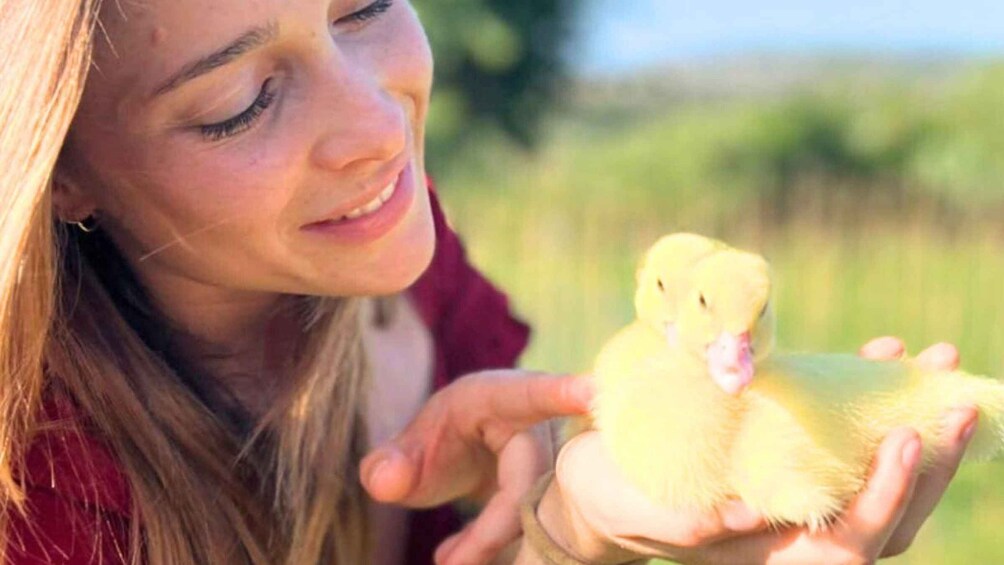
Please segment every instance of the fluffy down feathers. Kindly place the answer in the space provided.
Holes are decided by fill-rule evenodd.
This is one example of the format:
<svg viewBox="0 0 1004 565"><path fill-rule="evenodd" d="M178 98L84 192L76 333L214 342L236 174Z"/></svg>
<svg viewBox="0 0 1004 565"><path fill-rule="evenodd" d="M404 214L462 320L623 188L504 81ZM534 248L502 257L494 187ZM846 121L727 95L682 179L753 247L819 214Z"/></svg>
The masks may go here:
<svg viewBox="0 0 1004 565"><path fill-rule="evenodd" d="M594 365L597 393L591 420L578 420L565 431L571 435L590 425L598 429L615 461L629 479L654 500L680 510L707 510L732 498L740 498L774 522L824 527L864 485L871 460L884 435L898 426L913 426L923 436L925 461L940 447L938 441L942 415L954 406L978 405L981 424L968 452L970 458L989 458L1004 447L1004 383L959 372L924 372L911 361L873 362L850 355L771 355L774 334L768 267L763 258L690 233L662 238L646 255L637 275L636 321L619 332L603 348Z"/></svg>

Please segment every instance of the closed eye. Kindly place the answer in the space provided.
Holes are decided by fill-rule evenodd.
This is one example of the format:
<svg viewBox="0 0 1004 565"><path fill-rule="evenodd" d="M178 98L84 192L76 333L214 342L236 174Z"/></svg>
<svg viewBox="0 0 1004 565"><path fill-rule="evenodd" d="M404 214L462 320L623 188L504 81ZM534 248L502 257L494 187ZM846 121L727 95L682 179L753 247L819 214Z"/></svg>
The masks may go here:
<svg viewBox="0 0 1004 565"><path fill-rule="evenodd" d="M246 109L236 116L222 122L200 126L201 133L206 140L215 142L235 136L250 129L275 100L276 94L272 87L272 78L264 82L255 101Z"/></svg>
<svg viewBox="0 0 1004 565"><path fill-rule="evenodd" d="M389 10L393 4L393 0L377 0L364 8L347 16L341 18L334 23L337 24L348 24L364 22L378 17Z"/></svg>

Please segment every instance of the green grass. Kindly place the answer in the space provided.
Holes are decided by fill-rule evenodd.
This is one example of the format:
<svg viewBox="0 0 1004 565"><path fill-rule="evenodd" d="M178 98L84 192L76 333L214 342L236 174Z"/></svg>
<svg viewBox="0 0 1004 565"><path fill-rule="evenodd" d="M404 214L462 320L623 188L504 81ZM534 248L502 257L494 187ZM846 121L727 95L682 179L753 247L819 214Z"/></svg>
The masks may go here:
<svg viewBox="0 0 1004 565"><path fill-rule="evenodd" d="M682 146L667 125L642 127L599 137L585 128L568 127L557 131L536 157L498 149L480 149L465 166L439 179L440 191L454 226L463 234L473 261L510 294L517 312L532 323L536 333L522 365L560 373L586 370L603 341L632 317L633 272L639 254L661 234L685 229L725 238L735 245L764 253L773 263L779 321L779 345L787 350L852 351L871 337L889 334L903 336L912 351L941 340L956 343L962 351L964 368L971 372L1004 376L1004 221L970 221L964 216L946 220L938 207L907 203L896 208L860 196L861 192L811 185L797 200L796 212L781 225L765 219L753 182L742 189L687 171L689 156L669 152ZM1004 516L1004 464L982 464L965 467L910 552L896 561L905 564L959 564L1004 562L1004 544L999 542ZM699 149L696 159L708 159ZM700 135L718 135L710 129Z"/></svg>

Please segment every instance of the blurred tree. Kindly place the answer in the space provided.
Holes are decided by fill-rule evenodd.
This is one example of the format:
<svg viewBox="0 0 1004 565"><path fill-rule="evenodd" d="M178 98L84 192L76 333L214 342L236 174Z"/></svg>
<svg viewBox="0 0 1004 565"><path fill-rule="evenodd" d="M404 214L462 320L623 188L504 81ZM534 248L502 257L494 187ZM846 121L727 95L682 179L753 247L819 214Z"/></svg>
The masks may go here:
<svg viewBox="0 0 1004 565"><path fill-rule="evenodd" d="M566 69L563 58L570 35L571 21L580 4L572 0L413 0L432 44L436 65L436 84L432 102L427 138L430 167L433 171L473 136L499 131L523 146L533 147L542 116L556 101L559 87L564 83Z"/></svg>
<svg viewBox="0 0 1004 565"><path fill-rule="evenodd" d="M844 94L825 96L816 94L791 96L765 108L757 108L749 120L722 149L719 165L722 170L756 185L764 211L778 219L784 219L794 211L792 198L796 192L811 189L832 192L836 190L873 193L878 190L894 195L903 188L901 180L918 149L930 134L930 117L911 111L908 97L891 87L885 94L875 93L861 101Z"/></svg>
<svg viewBox="0 0 1004 565"><path fill-rule="evenodd" d="M930 190L958 201L981 207L1004 204L1004 87L1004 63L995 63L978 69L968 79L963 81L932 114L935 118L930 133L912 156L909 172Z"/></svg>

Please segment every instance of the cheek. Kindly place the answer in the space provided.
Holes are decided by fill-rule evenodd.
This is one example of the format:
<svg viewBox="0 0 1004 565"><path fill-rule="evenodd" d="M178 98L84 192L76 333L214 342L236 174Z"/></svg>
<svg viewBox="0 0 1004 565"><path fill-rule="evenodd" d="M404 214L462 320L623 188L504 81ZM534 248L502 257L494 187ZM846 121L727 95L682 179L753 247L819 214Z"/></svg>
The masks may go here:
<svg viewBox="0 0 1004 565"><path fill-rule="evenodd" d="M137 188L117 192L116 215L128 216L142 211L150 216L127 222L140 232L147 232L148 236L140 239L156 244L166 229L172 236L209 228L214 223L237 225L258 224L265 228L275 224L288 200L289 168L282 165L276 154L267 156L260 152L242 155L238 152L224 152L204 153L173 150L169 147L155 147L130 161L143 167L120 171L119 176L125 185Z"/></svg>
<svg viewBox="0 0 1004 565"><path fill-rule="evenodd" d="M276 140L265 143L249 138L246 147L237 147L232 151L219 151L208 153L177 152L178 158L174 161L166 161L160 180L169 188L169 198L184 209L198 215L237 223L266 222L270 225L278 222L299 181L292 155L296 153L293 145Z"/></svg>
<svg viewBox="0 0 1004 565"><path fill-rule="evenodd" d="M412 98L418 114L415 118L424 119L433 77L433 62L431 50L422 26L411 8L401 10L394 21L370 46L371 58L380 70L382 81L388 89Z"/></svg>
<svg viewBox="0 0 1004 565"><path fill-rule="evenodd" d="M88 138L90 149L87 154L88 168L101 173L94 176L100 214L108 217L107 225L110 233L127 257L145 257L144 265L183 274L190 278L232 286L273 286L282 268L283 255L281 251L289 201L297 181L293 176L297 169L286 162L290 152L282 152L278 144L268 144L268 152L254 149L255 144L235 145L231 150L209 152L193 146L199 141L161 141L124 136L106 139L92 136Z"/></svg>

